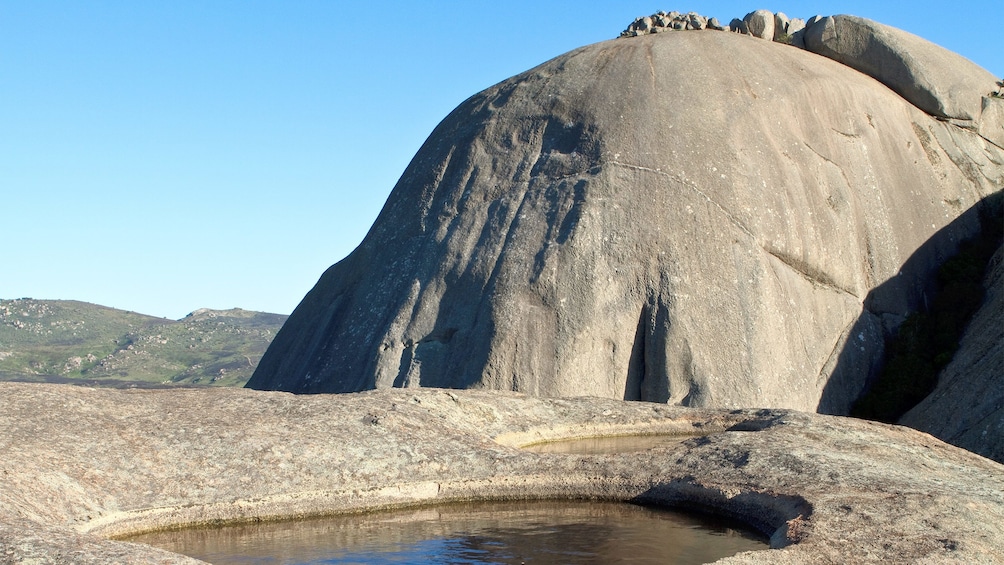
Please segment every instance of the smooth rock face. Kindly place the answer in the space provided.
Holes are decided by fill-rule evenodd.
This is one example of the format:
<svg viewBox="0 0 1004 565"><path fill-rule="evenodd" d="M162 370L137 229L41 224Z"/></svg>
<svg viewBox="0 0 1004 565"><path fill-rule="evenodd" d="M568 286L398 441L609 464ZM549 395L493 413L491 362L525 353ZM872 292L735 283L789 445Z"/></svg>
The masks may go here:
<svg viewBox="0 0 1004 565"><path fill-rule="evenodd" d="M357 394L304 396L237 389L129 391L0 382L0 564L194 563L193 559L107 538L178 526L302 517L372 509L476 499L590 498L639 502L690 508L738 518L770 537L772 550L742 553L719 564L1000 562L1004 538L1004 466L910 429L829 416L774 410L702 410L596 398L546 399L496 391L390 390ZM609 455L542 454L521 450L518 446L557 438L648 433L707 434L646 451Z"/></svg>
<svg viewBox="0 0 1004 565"><path fill-rule="evenodd" d="M959 349L952 361L939 376L937 387L930 395L902 417L900 424L927 432L947 442L1004 463L1004 247L995 253L989 267L985 285L987 293L983 305L971 321L959 345Z"/></svg>
<svg viewBox="0 0 1004 565"><path fill-rule="evenodd" d="M855 16L838 15L824 18L806 30L804 38L806 49L838 61L877 79L926 112L935 116L978 122L981 114L981 98L993 90L997 77L965 58L910 33Z"/></svg>
<svg viewBox="0 0 1004 565"><path fill-rule="evenodd" d="M648 35L600 43L573 51L471 97L440 124L406 170L367 237L352 254L328 270L278 333L248 387L299 392L345 392L388 387L489 388L549 396L586 395L710 406L768 406L845 413L882 353L883 335L919 303L928 274L978 223L974 214L955 220L985 195L1004 187L1004 152L972 132L931 118L870 78L834 61L792 47L727 33L699 32ZM681 80L680 68L704 68L700 79Z"/></svg>

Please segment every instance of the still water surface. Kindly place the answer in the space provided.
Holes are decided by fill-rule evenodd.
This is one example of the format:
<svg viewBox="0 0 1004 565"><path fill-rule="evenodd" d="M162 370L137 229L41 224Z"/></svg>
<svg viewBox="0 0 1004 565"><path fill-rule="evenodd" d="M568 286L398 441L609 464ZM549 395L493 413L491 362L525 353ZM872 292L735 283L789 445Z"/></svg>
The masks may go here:
<svg viewBox="0 0 1004 565"><path fill-rule="evenodd" d="M426 563L439 564L691 564L704 563L745 551L768 548L764 539L733 524L667 510L612 502L538 501L528 502L452 504L415 509L290 522L156 533L131 538L127 541L145 543L220 565L364 564L369 565Z"/></svg>

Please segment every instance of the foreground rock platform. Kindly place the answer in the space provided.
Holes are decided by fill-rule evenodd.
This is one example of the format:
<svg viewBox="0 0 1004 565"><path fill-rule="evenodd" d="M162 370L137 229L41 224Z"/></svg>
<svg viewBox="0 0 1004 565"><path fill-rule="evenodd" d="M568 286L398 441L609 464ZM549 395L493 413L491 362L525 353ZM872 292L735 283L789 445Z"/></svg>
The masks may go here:
<svg viewBox="0 0 1004 565"><path fill-rule="evenodd" d="M0 563L192 563L196 560L109 538L184 525L281 519L471 499L584 498L631 501L696 509L739 518L768 535L773 549L736 555L724 563L931 562L995 562L1004 543L1004 466L907 428L785 410L735 410L697 409L595 398L535 398L507 392L393 389L351 394L306 396L236 389L138 390L126 391L24 383L0 384ZM518 446L557 438L641 433L706 434L673 445L636 453L607 455L540 454L521 450Z"/></svg>

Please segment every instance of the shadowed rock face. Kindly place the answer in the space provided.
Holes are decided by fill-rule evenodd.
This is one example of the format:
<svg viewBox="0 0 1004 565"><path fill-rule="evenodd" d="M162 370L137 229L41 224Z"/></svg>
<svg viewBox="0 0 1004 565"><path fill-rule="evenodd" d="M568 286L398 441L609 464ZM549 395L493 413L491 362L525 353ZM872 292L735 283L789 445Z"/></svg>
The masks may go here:
<svg viewBox="0 0 1004 565"><path fill-rule="evenodd" d="M976 219L952 222L981 198L1004 187L1004 152L973 132L933 119L875 80L835 61L784 45L730 33L694 32L650 35L595 44L568 53L471 97L437 127L402 177L361 246L323 275L277 336L248 386L297 392L346 392L373 388L421 386L504 389L545 396L586 395L710 406L771 406L844 413L882 353L883 335L920 301L929 273L961 238L977 229ZM819 406L823 388L833 377L841 389L826 407ZM923 254L902 265L927 241Z"/></svg>
<svg viewBox="0 0 1004 565"><path fill-rule="evenodd" d="M953 360L939 376L937 387L930 395L903 416L899 423L931 434L943 440L1000 462L1004 462L1004 321L1004 248L999 248L990 263L985 283L987 293L983 304L970 323Z"/></svg>

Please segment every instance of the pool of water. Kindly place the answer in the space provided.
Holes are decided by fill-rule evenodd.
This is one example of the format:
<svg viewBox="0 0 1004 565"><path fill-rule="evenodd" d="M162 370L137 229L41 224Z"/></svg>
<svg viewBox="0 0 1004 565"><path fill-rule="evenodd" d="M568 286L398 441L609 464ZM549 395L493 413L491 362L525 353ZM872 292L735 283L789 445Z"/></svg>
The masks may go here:
<svg viewBox="0 0 1004 565"><path fill-rule="evenodd" d="M541 453L588 454L593 455L636 452L678 443L694 437L700 437L696 435L632 435L625 436L595 437L552 441L524 446L524 450Z"/></svg>
<svg viewBox="0 0 1004 565"><path fill-rule="evenodd" d="M767 549L766 539L734 524L668 510L611 502L537 501L527 502L453 504L398 511L362 514L300 521L163 532L129 538L125 541L144 543L220 565L363 564L367 565L427 563L438 564L689 564L705 563L744 551Z"/></svg>

